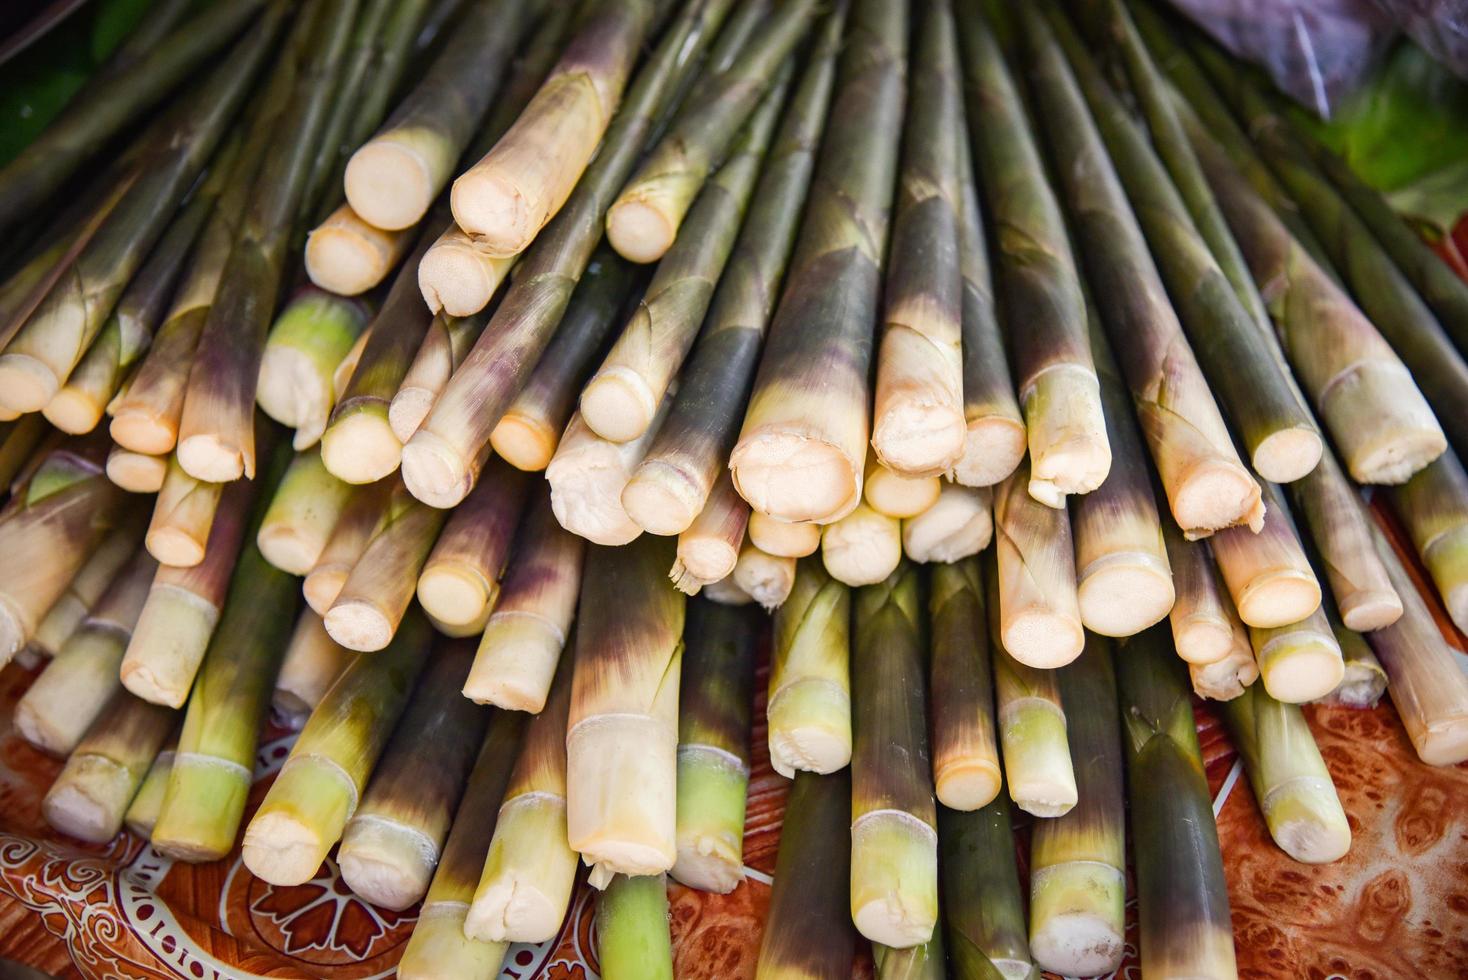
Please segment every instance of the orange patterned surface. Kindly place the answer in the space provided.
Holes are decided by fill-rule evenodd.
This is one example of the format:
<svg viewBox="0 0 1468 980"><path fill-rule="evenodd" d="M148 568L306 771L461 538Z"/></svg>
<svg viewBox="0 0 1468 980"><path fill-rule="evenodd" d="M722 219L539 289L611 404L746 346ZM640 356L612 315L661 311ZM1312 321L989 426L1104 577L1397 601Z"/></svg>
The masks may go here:
<svg viewBox="0 0 1468 980"><path fill-rule="evenodd" d="M1217 718L1205 706L1197 713L1228 875L1241 976L1253 978L1468 978L1468 766L1435 770L1418 763L1394 712L1385 704L1372 712L1313 707L1307 712L1355 832L1353 848L1345 860L1323 868L1295 864L1273 846ZM315 881L291 888L269 887L244 871L237 851L224 861L198 866L172 864L125 834L103 848L75 844L48 831L39 817L39 800L60 765L9 734L0 739L0 953L61 977L116 978L310 977L365 978L390 976L414 921L414 912L391 913L369 907L344 889L329 861ZM768 766L762 720L756 726L745 854L749 876L730 896L711 896L674 885L671 906L677 975L688 978L752 978L774 865L786 785ZM596 976L591 891L583 883L559 938L541 947L514 946L505 964L504 977L579 980ZM271 728L261 746L253 808L288 751L288 736ZM10 708L34 675L13 664L0 673L0 727L8 732ZM1129 910L1129 956L1120 976L1136 977L1134 903ZM871 976L870 960L859 954L852 975ZM1022 870L1027 827L1017 827ZM754 717L764 717L760 694Z"/></svg>

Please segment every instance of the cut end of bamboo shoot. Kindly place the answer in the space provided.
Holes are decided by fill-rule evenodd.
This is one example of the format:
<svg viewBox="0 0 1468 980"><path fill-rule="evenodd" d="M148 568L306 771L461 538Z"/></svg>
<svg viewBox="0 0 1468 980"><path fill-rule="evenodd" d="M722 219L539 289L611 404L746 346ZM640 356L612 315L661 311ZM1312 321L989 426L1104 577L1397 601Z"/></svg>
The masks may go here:
<svg viewBox="0 0 1468 980"><path fill-rule="evenodd" d="M410 141L374 140L359 148L349 160L344 176L344 185L348 203L360 218L379 229L394 231L410 228L421 219L438 191L430 164L416 150Z"/></svg>
<svg viewBox="0 0 1468 980"><path fill-rule="evenodd" d="M961 456L966 435L965 420L960 406L905 401L892 406L875 421L872 436L873 449L883 465L899 473L914 476L939 476L948 471Z"/></svg>
<svg viewBox="0 0 1468 980"><path fill-rule="evenodd" d="M814 553L820 546L823 531L819 525L804 523L792 523L779 521L759 513L751 513L746 530L751 543L767 554L780 557L799 558Z"/></svg>
<svg viewBox="0 0 1468 980"><path fill-rule="evenodd" d="M849 691L833 682L812 678L783 688L771 700L767 709L769 754L772 767L782 775L792 779L797 770L825 774L837 771L850 763L852 752L851 709Z"/></svg>
<svg viewBox="0 0 1468 980"><path fill-rule="evenodd" d="M133 452L158 457L165 456L175 448L177 434L177 419L166 420L150 413L131 411L120 411L112 419L109 426L109 434L118 445Z"/></svg>
<svg viewBox="0 0 1468 980"><path fill-rule="evenodd" d="M106 461L106 474L114 484L129 492L142 494L155 493L161 488L167 469L167 457L155 456L114 448Z"/></svg>
<svg viewBox="0 0 1468 980"><path fill-rule="evenodd" d="M331 608L343 588L351 570L350 566L342 564L314 566L303 581L302 590L307 603L314 612L324 617Z"/></svg>
<svg viewBox="0 0 1468 980"><path fill-rule="evenodd" d="M974 487L992 486L1007 478L1017 468L1026 451L1026 431L1022 422L1007 417L995 416L971 422L966 433L963 450L953 469L952 478L962 485Z"/></svg>
<svg viewBox="0 0 1468 980"><path fill-rule="evenodd" d="M1083 623L1087 629L1104 636L1117 637L1131 636L1161 621L1173 606L1175 596L1171 572L1154 554L1142 552L1124 553L1119 552L1107 555L1081 571L1078 577L1077 595Z"/></svg>
<svg viewBox="0 0 1468 980"><path fill-rule="evenodd" d="M49 400L42 411L45 418L54 426L64 432L75 435L91 432L101 420L105 406L87 393L68 387L63 387Z"/></svg>
<svg viewBox="0 0 1468 980"><path fill-rule="evenodd" d="M882 514L901 519L913 518L923 513L935 504L941 493L942 481L936 477L910 477L878 464L867 466L863 487L863 495L867 504Z"/></svg>
<svg viewBox="0 0 1468 980"><path fill-rule="evenodd" d="M388 415L389 426L399 442L405 444L418 429L431 410L435 402L437 393L423 387L400 387L389 404Z"/></svg>
<svg viewBox="0 0 1468 980"><path fill-rule="evenodd" d="M168 526L149 529L145 543L148 552L163 565L179 567L194 567L202 562L205 554L205 542L197 539L184 528Z"/></svg>
<svg viewBox="0 0 1468 980"><path fill-rule="evenodd" d="M419 263L417 274L419 288L429 309L436 314L442 312L455 317L471 316L487 307L513 264L513 258L487 256L456 229L452 229L425 253Z"/></svg>
<svg viewBox="0 0 1468 980"><path fill-rule="evenodd" d="M468 461L442 437L426 429L420 429L401 450L401 465L403 480L415 498L433 507L450 508L460 503L473 488L474 475Z"/></svg>
<svg viewBox="0 0 1468 980"><path fill-rule="evenodd" d="M427 891L439 857L438 848L418 830L383 818L359 819L349 824L338 854L338 861L343 879L355 894L373 905L398 911L405 909L423 898Z"/></svg>
<svg viewBox="0 0 1468 980"><path fill-rule="evenodd" d="M629 261L643 264L655 262L662 258L672 245L677 235L678 227L663 210L646 201L630 198L616 202L609 211L607 219L607 236L614 249Z"/></svg>
<svg viewBox="0 0 1468 980"><path fill-rule="evenodd" d="M249 469L244 451L228 439L214 433L199 433L180 440L176 451L178 462L186 473L198 480L214 483L225 483L234 481L254 474Z"/></svg>
<svg viewBox="0 0 1468 980"><path fill-rule="evenodd" d="M496 584L486 581L475 569L456 563L441 562L425 569L418 582L417 597L424 610L435 620L452 625L466 625L482 618L488 608L492 606L498 591Z"/></svg>
<svg viewBox="0 0 1468 980"><path fill-rule="evenodd" d="M1274 573L1255 577L1237 599L1236 605L1240 618L1249 626L1260 628L1275 628L1303 621L1319 607L1322 596L1320 585L1312 574L1296 569L1283 569Z"/></svg>
<svg viewBox="0 0 1468 980"><path fill-rule="evenodd" d="M49 365L30 355L18 353L8 353L0 357L0 406L14 413L23 414L42 411L55 396L61 388L61 381Z"/></svg>
<svg viewBox="0 0 1468 980"><path fill-rule="evenodd" d="M452 184L451 205L456 222L491 254L512 255L524 250L540 230L541 222L532 205L516 182L508 176L480 164L460 175Z"/></svg>
<svg viewBox="0 0 1468 980"><path fill-rule="evenodd" d="M1324 449L1320 434L1313 428L1278 429L1255 446L1251 459L1254 470L1267 480L1283 484L1293 482L1309 474L1319 462Z"/></svg>
<svg viewBox="0 0 1468 980"><path fill-rule="evenodd" d="M680 467L663 460L653 459L640 464L621 492L621 503L626 515L649 533L664 535L680 534L693 524L708 499Z"/></svg>
<svg viewBox="0 0 1468 980"><path fill-rule="evenodd" d="M581 395L579 405L583 421L600 437L618 443L629 442L641 436L653 422L657 413L660 399L651 389L642 375L628 367L614 366L598 373L586 386Z"/></svg>
<svg viewBox="0 0 1468 980"><path fill-rule="evenodd" d="M1259 486L1243 467L1230 460L1209 457L1199 461L1177 480L1169 496L1170 509L1178 525L1190 539L1196 539L1202 533L1242 524L1257 532L1263 527L1264 511Z"/></svg>
<svg viewBox="0 0 1468 980"><path fill-rule="evenodd" d="M1002 775L998 766L989 760L963 758L940 767L935 774L936 796L942 804L954 810L971 811L978 809L993 801L1002 788Z"/></svg>
<svg viewBox="0 0 1468 980"><path fill-rule="evenodd" d="M259 813L249 824L242 842L242 861L255 877L278 886L303 884L315 876L334 841L324 841L311 825L286 812Z"/></svg>
<svg viewBox="0 0 1468 980"><path fill-rule="evenodd" d="M323 435L321 441L322 460L328 471L342 481L353 484L373 483L396 471L403 456L404 448L393 431L385 411L356 411L333 422Z"/></svg>
<svg viewBox="0 0 1468 980"><path fill-rule="evenodd" d="M1105 915L1077 911L1057 914L1046 920L1042 927L1033 931L1030 936L1030 951L1036 962L1048 970L1067 976L1097 976L1108 973L1118 966L1124 950L1124 940Z"/></svg>
<svg viewBox="0 0 1468 980"><path fill-rule="evenodd" d="M43 800L42 813L48 825L64 834L92 844L106 844L120 831L124 814L135 789L133 778L126 768L105 757L96 755L78 756L74 755Z"/></svg>
<svg viewBox="0 0 1468 980"><path fill-rule="evenodd" d="M845 517L827 526L823 534L821 547L823 563L832 577L847 585L855 587L875 584L884 580L897 568L902 556L901 522L862 504Z"/></svg>
<svg viewBox="0 0 1468 980"><path fill-rule="evenodd" d="M385 278L402 254L407 236L378 228L359 219L346 204L339 211L309 234L304 251L304 266L310 281L322 289L342 296L355 296L375 287Z"/></svg>
<svg viewBox="0 0 1468 980"><path fill-rule="evenodd" d="M323 618L328 633L336 643L351 650L362 652L372 652L384 649L391 642L394 631L393 620L375 606L364 600L337 601L328 609Z"/></svg>
<svg viewBox="0 0 1468 980"><path fill-rule="evenodd" d="M1388 626L1397 621L1403 614L1402 600L1395 591L1371 590L1362 590L1353 593L1338 603L1341 620L1349 629L1359 632L1368 632ZM1468 589L1464 589L1462 600L1468 603ZM1446 602L1450 597L1444 596Z"/></svg>
<svg viewBox="0 0 1468 980"><path fill-rule="evenodd" d="M496 425L491 436L491 445L495 453L516 468L528 472L540 472L546 468L553 457L559 442L559 433L539 418L510 413L505 415Z"/></svg>
<svg viewBox="0 0 1468 980"><path fill-rule="evenodd" d="M861 491L861 463L852 461L839 447L827 442L792 433L775 432L741 439L731 458L730 464L736 487L753 509L783 520L827 524L846 516L857 506Z"/></svg>

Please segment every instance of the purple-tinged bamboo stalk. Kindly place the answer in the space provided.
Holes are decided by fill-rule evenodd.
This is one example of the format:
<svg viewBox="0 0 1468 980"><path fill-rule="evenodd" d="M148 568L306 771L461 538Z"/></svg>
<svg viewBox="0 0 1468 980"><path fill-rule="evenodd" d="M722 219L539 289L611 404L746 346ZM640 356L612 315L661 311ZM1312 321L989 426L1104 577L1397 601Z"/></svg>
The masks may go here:
<svg viewBox="0 0 1468 980"><path fill-rule="evenodd" d="M764 169L699 338L687 362L669 416L625 492L629 514L655 533L688 531L711 498L736 439L765 336L793 248L834 84L836 63L848 4L843 0L825 17L764 165Z"/></svg>
<svg viewBox="0 0 1468 980"><path fill-rule="evenodd" d="M323 617L334 602L353 567L375 532L387 506L395 481L384 480L376 483L354 488L328 536L320 554L302 583L302 590L309 606Z"/></svg>
<svg viewBox="0 0 1468 980"><path fill-rule="evenodd" d="M107 589L138 550L140 544L141 520L123 520L100 540L73 577L63 593L54 601L37 627L29 642L30 648L49 656L55 654L97 604Z"/></svg>
<svg viewBox="0 0 1468 980"><path fill-rule="evenodd" d="M468 494L489 456L491 434L545 350L592 255L609 201L635 162L659 112L698 57L727 10L729 0L712 0L682 9L636 77L597 154L559 214L521 262L520 271L489 324L403 452L404 478L415 495L437 507L454 506ZM579 34L562 65L580 63L590 41ZM557 70L542 89L542 94L576 82ZM546 110L533 104L526 110L533 128L545 122ZM527 142L513 128L505 138L518 146ZM630 10L610 12L612 16L632 14Z"/></svg>
<svg viewBox="0 0 1468 980"><path fill-rule="evenodd" d="M460 626L482 620L494 608L501 591L501 579L511 555L511 547L533 478L502 462L492 464L473 492L449 516L417 579L416 595L422 608L437 621Z"/></svg>
<svg viewBox="0 0 1468 980"><path fill-rule="evenodd" d="M1044 165L1022 101L994 35L977 7L960 6L959 25L963 48L974 161L993 224L998 229L997 284L1005 314L1005 328L1022 407L1031 462L1029 492L1048 506L1059 508L1068 494L1089 492L1103 482L1111 466L1097 381L1088 344L1084 300L1058 202L1046 179Z"/></svg>
<svg viewBox="0 0 1468 980"><path fill-rule="evenodd" d="M907 61L906 4L857 0L853 8L822 143L784 293L776 310L740 432L728 462L737 488L754 509L784 519L833 523L859 505L870 432L870 366L895 180Z"/></svg>
<svg viewBox="0 0 1468 980"><path fill-rule="evenodd" d="M488 321L487 312L465 317L438 315L431 321L421 343L388 406L388 423L399 443L406 443L430 411L439 394L469 350L477 341Z"/></svg>
<svg viewBox="0 0 1468 980"><path fill-rule="evenodd" d="M669 577L678 589L690 595L697 594L701 588L726 579L730 582L752 514L748 504L735 490L729 470L724 470L709 494L702 510L691 525L678 534L677 556L669 572Z"/></svg>
<svg viewBox="0 0 1468 980"><path fill-rule="evenodd" d="M929 704L932 732L932 763L936 795L942 806L963 811L976 811L992 802L1003 788L996 732L992 669L983 589L977 558L968 558L933 569L928 603L930 639Z"/></svg>

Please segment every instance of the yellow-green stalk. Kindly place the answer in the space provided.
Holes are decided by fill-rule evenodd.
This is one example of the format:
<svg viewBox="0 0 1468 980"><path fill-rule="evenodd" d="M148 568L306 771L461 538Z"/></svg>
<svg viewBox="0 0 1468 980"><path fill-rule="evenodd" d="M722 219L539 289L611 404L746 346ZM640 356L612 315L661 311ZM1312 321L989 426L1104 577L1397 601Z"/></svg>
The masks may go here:
<svg viewBox="0 0 1468 980"><path fill-rule="evenodd" d="M1335 689L1343 678L1344 664L1342 652L1322 607L1318 607L1301 622L1270 628L1250 627L1249 632L1262 683L1273 698L1289 703L1302 703L1322 697Z"/></svg>
<svg viewBox="0 0 1468 980"><path fill-rule="evenodd" d="M382 519L396 481L386 479L376 483L354 488L314 564L302 583L302 589L309 606L323 617L338 596L352 569L367 546Z"/></svg>
<svg viewBox="0 0 1468 980"><path fill-rule="evenodd" d="M473 643L464 639L441 642L427 664L399 719L374 769L361 800L346 823L336 858L344 881L356 895L375 905L400 911L422 899L427 892L454 814L492 714L459 695L473 656ZM376 659L377 655L363 655L363 659Z"/></svg>
<svg viewBox="0 0 1468 980"><path fill-rule="evenodd" d="M1029 952L1012 827L1012 817L1007 794L1000 792L989 804L973 812L938 808L944 942L953 976L961 980L1029 980L1038 972Z"/></svg>
<svg viewBox="0 0 1468 980"><path fill-rule="evenodd" d="M798 769L828 774L846 766L852 757L851 684L849 670L851 589L833 578L819 557L813 555L798 562L795 582L789 597L776 613L767 703L768 750L772 768L789 779Z"/></svg>
<svg viewBox="0 0 1468 980"><path fill-rule="evenodd" d="M256 542L262 553L273 565L294 575L306 575L316 565L336 524L352 496L351 486L337 479L326 470L318 452L305 451L295 456L271 499L256 536Z"/></svg>
<svg viewBox="0 0 1468 980"><path fill-rule="evenodd" d="M946 563L957 561L976 554L988 547L993 539L992 492L989 487L972 487L944 480L936 501L922 513L902 522L902 552L913 561Z"/></svg>
<svg viewBox="0 0 1468 980"><path fill-rule="evenodd" d="M144 840L149 840L162 805L175 754L177 738L176 732L151 762L143 779L125 813L124 823L128 831Z"/></svg>
<svg viewBox="0 0 1468 980"><path fill-rule="evenodd" d="M569 843L591 868L591 884L603 889L613 874L653 874L670 869L676 860L676 767L678 692L682 655L685 598L664 576L674 554L671 540L645 535L624 549L592 548L588 554L579 604L574 679L567 734L567 823Z"/></svg>
<svg viewBox="0 0 1468 980"><path fill-rule="evenodd" d="M482 332L488 321L487 313L471 316L438 315L434 317L388 408L389 425L399 442L407 442L429 411L441 390Z"/></svg>
<svg viewBox="0 0 1468 980"><path fill-rule="evenodd" d="M1039 669L1062 666L1079 655L1085 642L1078 600L1070 517L1065 509L1048 506L1036 498L1030 488L1034 483L1028 463L1024 461L995 491L993 523L996 549L998 602L990 612L998 615L1003 648L1019 662Z"/></svg>
<svg viewBox="0 0 1468 980"><path fill-rule="evenodd" d="M1386 691L1388 677L1365 636L1344 626L1332 605L1327 605L1326 612L1342 652L1345 668L1341 682L1334 691L1319 699L1319 703L1362 709L1374 708Z"/></svg>
<svg viewBox="0 0 1468 980"><path fill-rule="evenodd" d="M1468 632L1468 475L1457 455L1451 450L1391 494L1394 510L1408 529L1417 554L1426 568L1450 617L1461 631Z"/></svg>
<svg viewBox="0 0 1468 980"><path fill-rule="evenodd" d="M297 295L280 313L270 330L261 356L256 401L264 413L294 431L293 445L298 450L310 449L321 439L336 400L334 377L337 369L368 324L370 312L364 304L317 290L306 290Z"/></svg>
<svg viewBox="0 0 1468 980"><path fill-rule="evenodd" d="M597 950L601 975L609 980L674 980L666 877L662 874L632 877L618 873L597 898L596 917Z"/></svg>
<svg viewBox="0 0 1468 980"><path fill-rule="evenodd" d="M417 579L416 593L420 606L437 621L460 626L483 620L495 606L500 592L500 582L511 553L511 544L524 507L531 480L526 474L502 462L492 464L479 484L447 520Z"/></svg>
<svg viewBox="0 0 1468 980"><path fill-rule="evenodd" d="M1000 792L1002 781L995 724L995 709L989 635L978 559L971 557L932 570L929 609L931 656L929 684L932 739L933 776L937 798L946 808L972 812L988 805Z"/></svg>
<svg viewBox="0 0 1468 980"><path fill-rule="evenodd" d="M54 655L74 632L139 548L141 521L129 520L110 531L99 542L67 586L65 592L50 606L30 640L30 647L46 655Z"/></svg>

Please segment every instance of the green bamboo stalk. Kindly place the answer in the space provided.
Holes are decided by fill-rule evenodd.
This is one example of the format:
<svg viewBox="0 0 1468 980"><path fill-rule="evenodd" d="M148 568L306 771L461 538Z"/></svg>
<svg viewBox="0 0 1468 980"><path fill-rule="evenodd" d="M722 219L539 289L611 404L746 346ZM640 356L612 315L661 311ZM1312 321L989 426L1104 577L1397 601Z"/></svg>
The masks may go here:
<svg viewBox="0 0 1468 980"><path fill-rule="evenodd" d="M853 7L821 150L805 207L800 237L790 261L789 284L775 313L738 439L728 460L735 484L754 509L786 520L830 523L850 513L859 503L870 432L870 365L898 158L898 137L904 101L907 52L906 3L858 0Z"/></svg>
<svg viewBox="0 0 1468 980"><path fill-rule="evenodd" d="M962 812L942 807L938 808L944 941L953 975L961 980L1031 980L1039 972L1029 952L1008 798L1002 791L992 801L976 811Z"/></svg>
<svg viewBox="0 0 1468 980"><path fill-rule="evenodd" d="M674 975L666 878L663 874L632 877L618 873L597 899L596 920L600 974L608 980L673 980Z"/></svg>
<svg viewBox="0 0 1468 980"><path fill-rule="evenodd" d="M920 17L913 57L912 81L903 134L902 159L895 204L885 291L884 324L878 351L871 440L874 453L883 465L905 476L936 476L951 471L961 457L967 432L963 396L961 253L958 228L962 183L970 178L960 171L960 146L965 138L961 81L951 4L931 3Z"/></svg>
<svg viewBox="0 0 1468 980"><path fill-rule="evenodd" d="M334 377L339 365L367 326L370 316L366 305L313 289L297 294L273 322L261 354L256 400L262 411L276 421L296 431L292 442L297 450L310 449L321 438L333 409L336 395Z"/></svg>
<svg viewBox="0 0 1468 980"><path fill-rule="evenodd" d="M389 647L374 656L356 656L312 713L270 789L245 830L241 858L255 876L277 886L300 885L315 876L327 854L339 840L389 739L395 723L406 705L425 660L430 632L425 618L409 616Z"/></svg>
<svg viewBox="0 0 1468 980"><path fill-rule="evenodd" d="M768 748L772 769L790 779L797 770L831 773L846 766L852 758L851 682L849 674L851 589L832 578L819 557L812 556L799 561L792 593L776 613L767 704Z"/></svg>
<svg viewBox="0 0 1468 980"><path fill-rule="evenodd" d="M1069 22L1051 10L1048 27L1039 13L1026 18L1032 45L1042 45L1058 60L1067 59L1108 149L1172 296L1201 365L1240 436L1254 469L1268 479L1288 483L1313 470L1324 446L1307 410L1299 403L1268 340L1240 301L1147 138L1107 83Z"/></svg>
<svg viewBox="0 0 1468 980"><path fill-rule="evenodd" d="M1468 680L1427 605L1381 531L1374 529L1376 546L1403 601L1403 616L1396 623L1368 634L1368 638L1388 676L1388 692L1420 760L1430 765L1454 765L1468 759Z"/></svg>
<svg viewBox="0 0 1468 980"><path fill-rule="evenodd" d="M960 5L959 24L964 56L972 147L979 178L997 234L997 279L1032 460L1029 492L1048 506L1061 507L1067 494L1089 492L1104 481L1111 465L1098 387L1087 338L1084 300L1059 205L1045 177L1045 168L1019 92L988 24L975 5Z"/></svg>
<svg viewBox="0 0 1468 980"><path fill-rule="evenodd" d="M143 840L149 840L161 808L175 753L177 734L175 725L175 731L152 761L132 801L126 810L124 822L126 829Z"/></svg>
<svg viewBox="0 0 1468 980"><path fill-rule="evenodd" d="M0 171L0 227L12 228L41 205L112 137L133 122L239 34L244 26L257 17L263 0L248 0L211 6L161 37L153 30L122 54L132 63L99 73L93 83L84 87L46 131ZM278 6L264 16L280 14Z"/></svg>
<svg viewBox="0 0 1468 980"><path fill-rule="evenodd" d="M721 893L731 892L743 879L743 844L746 796L749 779L749 735L752 706L756 622L747 609L719 605L705 601L690 602L685 627L685 655L680 688L676 822L677 858L670 872L673 878L690 887Z"/></svg>
<svg viewBox="0 0 1468 980"><path fill-rule="evenodd" d="M1259 688L1250 688L1241 697L1228 701L1223 713L1232 741L1239 750L1258 806L1276 844L1295 860L1304 863L1329 863L1344 857L1353 837L1334 785L1300 707L1278 701Z"/></svg>
<svg viewBox="0 0 1468 980"><path fill-rule="evenodd" d="M1030 949L1040 967L1068 976L1093 976L1117 970L1124 952L1126 879L1123 769L1116 687L1109 644L1091 636L1081 657L1060 671L1060 684L1066 717L1070 752L1076 771L1077 805L1054 819L1036 821L1031 845Z"/></svg>
<svg viewBox="0 0 1468 980"><path fill-rule="evenodd" d="M459 696L473 656L472 641L456 640L441 643L429 660L372 773L361 801L346 824L337 858L343 879L356 895L375 905L401 911L422 899L427 892L454 815L492 714Z"/></svg>
<svg viewBox="0 0 1468 980"><path fill-rule="evenodd" d="M482 242L487 251L497 255L513 255L524 251L546 224L561 210L590 166L598 144L610 128L629 83L639 49L653 26L657 6L650 0L627 3L600 2L588 8L557 63L517 120L488 153L454 181L452 195L454 217L461 228ZM716 13L708 29L711 34L727 10L727 3ZM627 95L626 104L637 105L636 91Z"/></svg>
<svg viewBox="0 0 1468 980"><path fill-rule="evenodd" d="M31 457L45 434L51 430L45 419L38 415L32 414L8 421L0 421L0 489L9 489L16 475Z"/></svg>
<svg viewBox="0 0 1468 980"><path fill-rule="evenodd" d="M194 477L222 482L255 475L256 457L252 420L263 352L310 164L336 89L336 79L360 0L322 0L310 47L299 68L280 119L280 132L287 134L260 165L234 246L221 274L219 288L199 336L179 424L177 450L181 464Z"/></svg>
<svg viewBox="0 0 1468 980"><path fill-rule="evenodd" d="M1343 655L1323 608L1317 607L1309 616L1298 622L1271 628L1250 627L1249 635L1264 688L1276 699L1290 703L1302 703L1324 696L1336 688L1343 678L1344 668Z"/></svg>
<svg viewBox="0 0 1468 980"><path fill-rule="evenodd" d="M699 78L696 87L681 104L666 131L622 189L606 218L608 240L619 253L635 263L661 260L678 237L686 215L712 174L727 164L725 153L738 153L736 138L763 99L768 104L767 92L777 86L779 70L811 24L817 7L813 0L796 0L772 6L729 65ZM698 236L690 227L689 236Z"/></svg>
<svg viewBox="0 0 1468 980"><path fill-rule="evenodd" d="M283 17L283 8L274 5L224 62L191 97L158 120L152 128L138 164L140 175L74 262L0 353L0 406L15 412L40 411L58 392L103 327L130 281L143 265L190 186L209 161L248 92L257 71L273 43Z"/></svg>
<svg viewBox="0 0 1468 980"><path fill-rule="evenodd" d="M987 623L978 559L969 557L953 564L938 565L932 572L929 605L931 656L929 684L934 784L938 800L946 807L961 811L974 811L986 806L997 797L1002 785L995 725L995 711Z"/></svg>
<svg viewBox="0 0 1468 980"><path fill-rule="evenodd" d="M826 775L805 771L796 775L787 799L780 837L772 892L755 975L758 980L844 980L851 975L855 944L848 899L849 882L851 770L845 767Z"/></svg>
<svg viewBox="0 0 1468 980"><path fill-rule="evenodd" d="M674 549L669 539L644 536L625 549L592 548L588 553L580 600L573 691L567 731L567 821L569 842L591 868L591 883L604 888L614 873L654 874L670 869L676 860L676 756L678 733L678 690L683 652L684 598L664 577Z"/></svg>
<svg viewBox="0 0 1468 980"><path fill-rule="evenodd" d="M277 567L294 575L305 575L316 565L337 522L352 496L352 488L334 477L326 469L318 452L297 452L271 499L256 536L256 542L265 558Z"/></svg>
<svg viewBox="0 0 1468 980"><path fill-rule="evenodd" d="M585 377L631 298L637 294L640 283L631 265L603 246L590 260L545 351L520 392L492 431L491 444L493 451L515 467L532 472L546 469L570 418ZM434 395L448 382L449 374L445 374Z"/></svg>
<svg viewBox="0 0 1468 980"><path fill-rule="evenodd" d="M1433 581L1450 617L1461 631L1468 631L1468 475L1456 454L1450 450L1405 484L1392 490L1393 509L1406 526L1418 555Z"/></svg>
<svg viewBox="0 0 1468 980"><path fill-rule="evenodd" d="M641 301L582 391L578 403L583 419L596 434L620 443L636 439L648 429L693 344L732 250L783 105L793 68L780 69L733 144L728 160L715 172L699 194L688 216L686 233L666 251ZM785 7L808 6L804 0Z"/></svg>
<svg viewBox="0 0 1468 980"><path fill-rule="evenodd" d="M1159 625L1122 643L1116 659L1130 802L1139 908L1142 970L1151 976L1234 977L1236 968L1229 902L1214 816L1183 667L1169 647L1166 631Z"/></svg>
<svg viewBox="0 0 1468 980"><path fill-rule="evenodd" d="M215 860L227 854L235 842L250 786L259 730L273 690L296 607L294 578L270 565L252 543L247 543L233 575L214 636L193 684L165 797L152 836L155 848L188 862ZM272 468L284 469L284 454Z"/></svg>
<svg viewBox="0 0 1468 980"><path fill-rule="evenodd" d="M486 816L495 812L504 795L521 739L521 716L513 712L496 712L462 795L438 866L397 971L402 980L440 980L445 977L496 977L509 947L507 943L484 942L468 938L464 932L465 915L473 895L482 858L495 831L497 820Z"/></svg>
<svg viewBox="0 0 1468 980"><path fill-rule="evenodd" d="M929 754L924 675L925 643L918 567L905 562L884 582L857 590L853 622L855 637L851 677L853 707L851 913L858 932L874 942L905 949L931 940L938 915L938 872L936 807Z"/></svg>
<svg viewBox="0 0 1468 980"><path fill-rule="evenodd" d="M546 942L557 934L567 914L576 880L579 860L567 842L566 801L566 726L571 699L572 667L570 658L564 658L556 670L543 711L532 717L499 811L488 853L464 923L466 937L485 942Z"/></svg>
<svg viewBox="0 0 1468 980"><path fill-rule="evenodd" d="M690 70L729 8L729 0L711 0L702 4L685 6L637 75L595 158L550 226L521 261L520 271L482 335L403 452L403 476L416 496L436 506L453 506L467 496L490 454L490 436L545 349L594 250L609 201L638 158L653 122L677 84ZM579 34L536 98L564 87L590 86L579 71L569 75L561 70L589 60L587 31L611 26L592 18ZM533 103L521 118L530 120L518 136L514 127L505 139L538 156L525 134L546 122L546 106ZM596 65L614 57L617 44L598 36ZM608 15L636 17L635 7ZM569 127L580 138L591 127Z"/></svg>
<svg viewBox="0 0 1468 980"><path fill-rule="evenodd" d="M630 515L656 533L688 530L708 503L735 442L765 336L794 245L835 80L836 63L848 3L840 0L823 19L800 79L782 119L734 247L698 339L687 362L667 418L625 491Z"/></svg>
<svg viewBox="0 0 1468 980"><path fill-rule="evenodd" d="M354 152L344 171L345 194L354 211L370 224L388 230L406 229L422 219L444 187L503 81L517 41L526 5L512 0L472 0L466 12L456 19L452 34L423 77L372 138Z"/></svg>
<svg viewBox="0 0 1468 980"><path fill-rule="evenodd" d="M946 953L941 930L935 930L932 939L925 943L906 948L896 948L872 943L872 954L878 980L943 980L946 976Z"/></svg>

